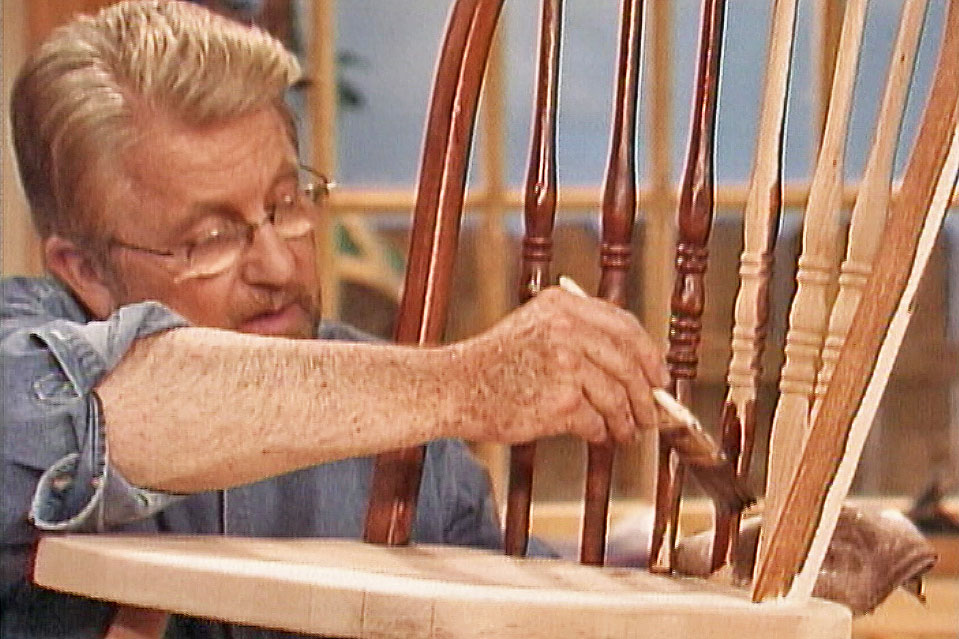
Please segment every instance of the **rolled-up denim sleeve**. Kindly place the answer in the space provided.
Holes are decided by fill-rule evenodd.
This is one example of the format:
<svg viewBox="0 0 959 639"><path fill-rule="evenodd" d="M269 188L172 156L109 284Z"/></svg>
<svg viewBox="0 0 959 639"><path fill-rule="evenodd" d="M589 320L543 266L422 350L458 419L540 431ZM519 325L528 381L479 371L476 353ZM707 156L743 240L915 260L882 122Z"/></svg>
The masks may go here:
<svg viewBox="0 0 959 639"><path fill-rule="evenodd" d="M100 531L151 516L179 497L134 487L111 466L99 400L93 388L119 362L135 340L165 330L186 325L186 321L159 303L146 302L123 307L104 321L86 322L63 318L26 322L24 327L11 326L10 316L4 316L3 355L3 398L4 478L12 481L15 493L4 500L3 531L19 538L30 534L22 528L26 520L41 530Z"/></svg>
<svg viewBox="0 0 959 639"><path fill-rule="evenodd" d="M48 531L73 531L94 532L107 530L115 526L147 518L179 500L182 496L154 491L132 485L110 464L103 428L102 412L99 399L94 391L88 395L86 438L81 444L78 452L67 454L44 471L39 480L31 502L29 518L37 528Z"/></svg>

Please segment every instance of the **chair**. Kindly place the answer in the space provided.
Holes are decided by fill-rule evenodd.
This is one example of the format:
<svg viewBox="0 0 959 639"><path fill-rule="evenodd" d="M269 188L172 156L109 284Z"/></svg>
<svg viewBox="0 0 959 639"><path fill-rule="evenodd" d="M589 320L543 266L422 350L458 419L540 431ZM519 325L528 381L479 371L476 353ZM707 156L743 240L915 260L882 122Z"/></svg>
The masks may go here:
<svg viewBox="0 0 959 639"><path fill-rule="evenodd" d="M40 585L137 606L325 635L361 637L607 637L700 636L849 637L849 611L809 596L910 311L909 305L959 172L959 0L950 0L933 88L899 194L890 199L891 161L926 0L907 0L873 151L853 216L850 245L839 279L838 301L831 306L827 292L835 267L824 256L838 241L841 160L866 1L848 0L823 144L806 213L797 300L792 309L780 403L775 419L765 527L751 597L723 585L656 574L670 572L684 469L671 438L662 439L651 571L602 568L612 447L590 446L580 564L518 558L527 546L533 443L512 450L505 556L472 550L408 545L422 460L420 448L387 454L378 458L365 533L366 542L175 537L62 536L42 539L34 577ZM472 124L486 60L502 0L456 0L437 68L420 176L406 285L396 332L399 342L427 344L441 340L464 188ZM719 446L741 477L749 472L755 421L754 403L766 316L770 257L779 212L782 135L796 0L776 0L756 160L748 200L732 362ZM724 1L704 0L694 120L680 201L676 288L672 301L669 361L677 397L688 404L696 369L712 199L713 146ZM622 306L636 200L633 162L642 11L639 0L624 0L610 157L603 197L602 297ZM554 145L561 1L544 0L533 143L528 179L521 297L528 300L550 282L551 235L556 197ZM719 505L711 564L720 567L735 547L741 512ZM130 630L137 615L123 610L116 631ZM785 599L758 605L751 602L788 594Z"/></svg>

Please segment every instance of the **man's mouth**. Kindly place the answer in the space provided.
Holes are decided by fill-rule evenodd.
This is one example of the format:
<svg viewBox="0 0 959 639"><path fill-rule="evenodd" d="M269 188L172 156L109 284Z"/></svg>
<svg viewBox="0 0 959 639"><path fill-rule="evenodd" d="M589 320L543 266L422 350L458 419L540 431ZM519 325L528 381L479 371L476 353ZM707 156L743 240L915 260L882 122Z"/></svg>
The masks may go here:
<svg viewBox="0 0 959 639"><path fill-rule="evenodd" d="M289 302L276 309L257 314L243 321L238 327L239 331L247 333L266 335L294 337L302 337L307 320L306 313L302 306L295 302Z"/></svg>

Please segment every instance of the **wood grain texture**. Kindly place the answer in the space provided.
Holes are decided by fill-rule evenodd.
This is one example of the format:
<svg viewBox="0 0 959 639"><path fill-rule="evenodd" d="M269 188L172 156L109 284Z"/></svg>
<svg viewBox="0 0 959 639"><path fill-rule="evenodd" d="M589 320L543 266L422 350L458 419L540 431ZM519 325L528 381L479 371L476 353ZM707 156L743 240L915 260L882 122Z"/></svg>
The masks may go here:
<svg viewBox="0 0 959 639"><path fill-rule="evenodd" d="M279 540L207 537L71 535L43 539L38 553L35 576L40 585L103 599L201 617L326 636L393 639L533 639L544 638L650 639L670 636L724 639L758 635L788 639L848 639L851 621L848 609L815 599L800 605L788 603L753 605L743 593L699 580L665 578L637 570L597 568L559 561L517 559L473 549L427 546L392 548L345 540Z"/></svg>
<svg viewBox="0 0 959 639"><path fill-rule="evenodd" d="M959 122L959 0L951 0L943 29L944 37L933 85L913 151L904 175L902 187L890 211L878 250L884 259L877 261L862 296L869 304L859 304L834 373L810 431L780 512L772 521L766 547L760 549L752 597L757 600L787 592L798 570L817 572L841 504L846 495L868 430L880 399L911 312L913 296L959 174L959 143L956 139ZM805 574L802 587L793 589L796 597L806 597L810 576Z"/></svg>
<svg viewBox="0 0 959 639"><path fill-rule="evenodd" d="M755 435L756 413L755 409L769 314L769 282L773 261L773 251L778 233L781 208L782 157L789 81L792 66L797 0L777 0L773 8L755 159L744 212L744 246L739 265L740 285L734 305L734 323L732 331L731 354L727 377L728 388L723 411L723 444L730 459L736 460L740 477L747 478L750 468ZM714 570L726 563L730 552L734 552L739 529L740 513L719 512L716 519L712 564Z"/></svg>
<svg viewBox="0 0 959 639"><path fill-rule="evenodd" d="M639 0L622 0L617 68L609 153L605 174L602 199L600 263L601 272L598 296L620 307L627 305L627 275L632 255L632 236L637 203L636 196L635 143L639 88L643 19L643 2ZM609 501L614 453L612 443L589 443L588 448L583 523L580 553L581 563L599 565L604 562Z"/></svg>
<svg viewBox="0 0 959 639"><path fill-rule="evenodd" d="M675 384L674 395L685 405L691 405L691 380L695 378L702 327L701 319L705 302L704 276L708 257L707 244L713 220L714 138L720 78L725 11L725 0L703 0L699 49L689 142L677 216L676 277L670 304L669 346L666 361ZM669 444L660 437L660 457L657 485L657 505L650 556L651 568L660 571L669 571L678 515L678 504L683 474L680 463L669 454Z"/></svg>
<svg viewBox="0 0 959 639"><path fill-rule="evenodd" d="M832 300L831 287L836 278L841 206L841 195L846 137L866 13L867 0L850 0L846 7L823 140L819 153L803 224L802 249L797 272L797 289L791 306L785 348L785 359L780 378L780 396L773 419L768 460L764 522L773 521L777 515L802 448L802 441L807 429L822 346L827 329ZM770 531L771 527L764 524L763 531ZM761 548L765 538L763 534L760 543Z"/></svg>
<svg viewBox="0 0 959 639"><path fill-rule="evenodd" d="M556 118L558 101L562 14L562 0L542 0L537 83L529 159L525 190L525 221L519 297L521 304L526 302L551 283L550 266L552 258L552 239L557 197L556 156ZM536 442L511 446L509 484L504 535L504 550L509 555L525 555L529 534L529 523Z"/></svg>
<svg viewBox="0 0 959 639"><path fill-rule="evenodd" d="M404 292L397 320L396 341L403 343L424 344L440 342L445 325L453 264L463 203L467 168L478 98L495 28L503 0L458 0L452 7L435 77L421 163ZM377 456L364 534L365 540L376 543L408 544L415 513L423 460L422 446Z"/></svg>
<svg viewBox="0 0 959 639"><path fill-rule="evenodd" d="M832 309L822 355L822 365L818 373L816 387L816 399L819 404L830 379L867 279L872 269L889 203L894 159L906 101L908 94L928 0L908 0L903 6L899 30L892 53L888 76L877 120L877 127L850 221L846 256L840 268L839 290ZM817 408L814 404L813 415Z"/></svg>

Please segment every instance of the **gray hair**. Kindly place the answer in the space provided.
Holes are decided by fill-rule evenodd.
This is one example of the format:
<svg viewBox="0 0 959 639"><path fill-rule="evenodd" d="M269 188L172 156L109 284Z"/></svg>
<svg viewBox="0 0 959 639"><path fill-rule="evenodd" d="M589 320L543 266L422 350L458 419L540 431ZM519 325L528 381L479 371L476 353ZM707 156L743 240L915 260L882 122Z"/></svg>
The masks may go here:
<svg viewBox="0 0 959 639"><path fill-rule="evenodd" d="M172 115L188 125L203 125L244 115L272 106L291 119L283 100L284 91L300 78L297 60L278 41L260 29L246 27L187 2L168 0L136 0L117 3L94 16L81 17L60 28L29 58L17 78L11 98L11 125L20 174L37 230L42 238L54 234L90 238L103 231L102 194L95 193L103 178L120 169L117 159L137 138L136 113L155 109Z"/></svg>

